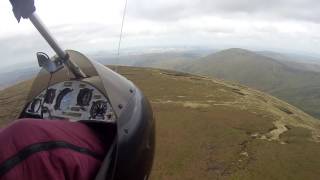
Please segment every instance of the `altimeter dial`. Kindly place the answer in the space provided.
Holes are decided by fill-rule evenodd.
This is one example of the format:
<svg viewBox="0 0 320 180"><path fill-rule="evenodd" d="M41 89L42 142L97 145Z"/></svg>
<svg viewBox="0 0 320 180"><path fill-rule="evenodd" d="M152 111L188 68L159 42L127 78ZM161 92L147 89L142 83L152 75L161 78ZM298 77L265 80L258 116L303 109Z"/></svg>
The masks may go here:
<svg viewBox="0 0 320 180"><path fill-rule="evenodd" d="M96 101L95 103L94 101L90 111L90 115L91 119L97 119L104 120L105 118L106 113L108 108L108 103L105 101Z"/></svg>

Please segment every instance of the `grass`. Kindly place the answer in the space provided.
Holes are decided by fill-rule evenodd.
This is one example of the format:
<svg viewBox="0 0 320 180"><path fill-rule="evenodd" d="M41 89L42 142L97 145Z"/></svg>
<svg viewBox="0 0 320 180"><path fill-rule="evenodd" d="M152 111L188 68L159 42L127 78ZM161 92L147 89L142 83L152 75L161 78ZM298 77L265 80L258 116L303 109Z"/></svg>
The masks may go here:
<svg viewBox="0 0 320 180"><path fill-rule="evenodd" d="M156 119L156 136L157 142L154 166L151 177L152 180L175 180L180 179L187 180L238 179L318 179L320 172L320 145L317 141L317 135L320 130L318 121L294 107L268 95L247 88L229 84L219 81L187 74L181 74L153 69L132 68L120 67L120 72L135 83L151 101ZM24 102L30 81L0 92L0 121L4 124L17 115ZM279 140L261 139L261 137L277 127L273 124L278 121L285 124L288 130L280 135Z"/></svg>

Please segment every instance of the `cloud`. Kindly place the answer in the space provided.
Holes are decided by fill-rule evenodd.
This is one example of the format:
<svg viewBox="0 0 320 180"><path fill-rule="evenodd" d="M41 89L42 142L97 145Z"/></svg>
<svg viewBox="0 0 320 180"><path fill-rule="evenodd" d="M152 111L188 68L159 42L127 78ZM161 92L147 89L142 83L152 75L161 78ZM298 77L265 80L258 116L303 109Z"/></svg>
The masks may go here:
<svg viewBox="0 0 320 180"><path fill-rule="evenodd" d="M319 20L320 14L320 1L312 0L151 0L129 0L128 5L122 44L123 49L140 49L156 47L167 47L171 48L186 47L193 47L223 48L238 47L263 50L269 49L294 51L319 52L320 42L319 34L320 28ZM124 1L106 0L79 1L75 0L58 1L37 1L38 12L62 46L67 49L75 49L87 53L98 51L116 52L118 45ZM23 60L35 60L35 52L42 51L54 54L50 48L27 20L19 24L13 18L9 1L0 1L0 19L5 28L0 28L0 54L2 58L2 65ZM73 7L71 14L69 8ZM60 7L63 2L64 6Z"/></svg>
<svg viewBox="0 0 320 180"><path fill-rule="evenodd" d="M137 18L141 18L155 21L175 21L192 17L203 16L220 16L235 18L240 16L253 17L257 17L267 19L275 19L277 18L295 20L307 21L319 23L320 11L320 1L316 0L222 0L169 0L155 0L151 1L145 0L135 0L130 3L130 11L131 15Z"/></svg>

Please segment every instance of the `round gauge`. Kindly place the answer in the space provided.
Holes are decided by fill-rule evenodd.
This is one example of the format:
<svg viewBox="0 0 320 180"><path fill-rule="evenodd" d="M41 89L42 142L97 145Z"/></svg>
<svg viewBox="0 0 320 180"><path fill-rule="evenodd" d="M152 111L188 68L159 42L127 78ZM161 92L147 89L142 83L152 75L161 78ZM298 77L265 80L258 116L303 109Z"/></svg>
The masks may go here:
<svg viewBox="0 0 320 180"><path fill-rule="evenodd" d="M60 108L61 110L65 110L70 106L72 99L72 93L70 92L71 93L67 93L62 99L60 104Z"/></svg>
<svg viewBox="0 0 320 180"><path fill-rule="evenodd" d="M70 106L72 99L72 93L71 93L73 90L69 88L66 88L62 90L59 94L57 98L56 103L54 106L55 111L56 110L60 109L61 110L65 110Z"/></svg>
<svg viewBox="0 0 320 180"><path fill-rule="evenodd" d="M105 101L95 101L97 102L93 102L93 104L91 108L90 113L91 119L100 119L104 120L104 118L108 108L107 106L107 102Z"/></svg>
<svg viewBox="0 0 320 180"><path fill-rule="evenodd" d="M47 119L51 119L51 116L50 111L47 107L43 107L45 108L42 108L41 112L42 118Z"/></svg>
<svg viewBox="0 0 320 180"><path fill-rule="evenodd" d="M48 104L52 104L56 95L56 89L48 89L46 92L45 96L44 103Z"/></svg>
<svg viewBox="0 0 320 180"><path fill-rule="evenodd" d="M37 99L39 98L36 99L32 102L30 106L30 110L29 111L33 113L35 113L39 112L39 111L41 107L42 103L41 99Z"/></svg>
<svg viewBox="0 0 320 180"><path fill-rule="evenodd" d="M92 92L93 90L86 88L80 90L78 95L77 98L77 105L82 106L88 106L90 103L92 96Z"/></svg>

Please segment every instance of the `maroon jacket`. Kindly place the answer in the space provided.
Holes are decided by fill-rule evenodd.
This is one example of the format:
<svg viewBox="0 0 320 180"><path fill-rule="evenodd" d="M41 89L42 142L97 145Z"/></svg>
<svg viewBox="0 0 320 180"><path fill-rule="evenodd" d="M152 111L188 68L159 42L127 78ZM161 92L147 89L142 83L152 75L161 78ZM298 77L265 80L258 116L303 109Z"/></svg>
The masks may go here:
<svg viewBox="0 0 320 180"><path fill-rule="evenodd" d="M0 180L45 180L90 180L94 179L104 157L107 148L104 145L97 137L93 131L84 124L58 120L42 120L25 119L16 121L4 129L0 130Z"/></svg>

